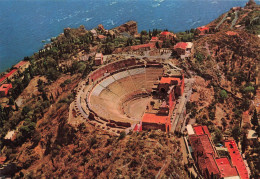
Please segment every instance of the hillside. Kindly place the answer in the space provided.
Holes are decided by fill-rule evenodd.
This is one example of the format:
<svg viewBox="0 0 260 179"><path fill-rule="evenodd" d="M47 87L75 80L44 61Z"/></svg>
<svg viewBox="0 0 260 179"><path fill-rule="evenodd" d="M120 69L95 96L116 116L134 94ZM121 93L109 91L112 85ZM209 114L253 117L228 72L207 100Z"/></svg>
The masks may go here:
<svg viewBox="0 0 260 179"><path fill-rule="evenodd" d="M260 17L259 19L260 13L260 6L254 2L250 2L252 3L247 3L245 7L234 7L230 9L231 10L227 12L222 15L218 18L207 25L207 26L212 27L217 31L230 30L238 29L240 30L244 30L250 33L255 34L260 34L259 28L260 22Z"/></svg>
<svg viewBox="0 0 260 179"><path fill-rule="evenodd" d="M70 104L75 98L77 86L90 72L99 67L94 65L94 59L97 52L111 55L109 62L121 59L120 49L133 45L139 45L150 41L150 36L157 36L162 31L137 34L137 25L135 21L131 21L111 30L105 30L101 24L95 29L96 35L82 26L75 29L67 28L57 38L53 38L51 43L46 45L44 49L25 59L31 62L31 66L17 77L13 82L12 96L8 97L5 106L0 106L0 140L0 158L6 158L6 163L14 163L16 167L9 175L15 178L134 178L189 178L184 166L185 150L181 144L182 139L171 133L167 134L159 130L153 131L131 132L127 134L123 132L118 136L112 134L84 122L74 126L68 123L69 109ZM231 10L212 22L208 26L219 27L215 30L202 36L196 36L194 32L183 32L182 36L189 35L189 40L193 41L194 47L190 58L183 59L171 57L171 61L186 72L185 76L192 76L194 80L191 98L187 105L187 123L191 121L208 126L215 144L220 144L225 136L234 137L236 141L242 145L245 136L250 129L259 130L259 125L254 125L249 121L255 114L258 87L260 50L259 25L259 6L250 3L243 10L235 11ZM245 141L246 145L244 152L248 160L253 176L259 176L259 142L251 144ZM16 131L12 139L4 139L8 131ZM154 49L159 55L160 49ZM107 38L102 40L103 35ZM111 54L115 52L120 55ZM248 119L244 120L246 114Z"/></svg>

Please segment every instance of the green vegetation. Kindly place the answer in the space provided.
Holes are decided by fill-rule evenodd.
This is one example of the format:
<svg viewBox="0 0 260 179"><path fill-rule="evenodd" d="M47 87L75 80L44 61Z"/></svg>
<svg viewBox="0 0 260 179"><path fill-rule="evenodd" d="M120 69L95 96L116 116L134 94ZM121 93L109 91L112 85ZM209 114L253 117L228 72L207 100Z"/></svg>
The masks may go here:
<svg viewBox="0 0 260 179"><path fill-rule="evenodd" d="M249 15L245 17L242 22L245 23L246 29L249 32L255 34L260 34L260 12L258 9L257 11L253 11L248 14Z"/></svg>
<svg viewBox="0 0 260 179"><path fill-rule="evenodd" d="M219 93L219 94L221 101L224 101L228 96L227 92L225 90L221 90Z"/></svg>
<svg viewBox="0 0 260 179"><path fill-rule="evenodd" d="M255 108L251 121L252 125L255 127L259 125L258 121L258 117L256 109Z"/></svg>
<svg viewBox="0 0 260 179"><path fill-rule="evenodd" d="M204 60L205 56L201 53L199 52L198 51L195 55L196 60L200 63Z"/></svg>
<svg viewBox="0 0 260 179"><path fill-rule="evenodd" d="M189 30L184 31L186 32L180 32L176 34L178 39L178 41L187 42L192 42L195 38L195 30L193 29Z"/></svg>

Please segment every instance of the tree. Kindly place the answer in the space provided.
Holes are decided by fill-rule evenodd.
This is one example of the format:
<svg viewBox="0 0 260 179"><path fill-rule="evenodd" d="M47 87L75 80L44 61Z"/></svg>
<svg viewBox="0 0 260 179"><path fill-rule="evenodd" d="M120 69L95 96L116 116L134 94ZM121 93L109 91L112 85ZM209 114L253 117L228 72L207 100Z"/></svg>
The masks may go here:
<svg viewBox="0 0 260 179"><path fill-rule="evenodd" d="M22 113L23 117L24 116L28 114L30 112L31 108L29 106L25 106L24 108L23 106Z"/></svg>
<svg viewBox="0 0 260 179"><path fill-rule="evenodd" d="M242 149L242 153L244 153L247 148L248 144L248 140L245 132L243 135L243 138L241 142Z"/></svg>
<svg viewBox="0 0 260 179"><path fill-rule="evenodd" d="M251 122L254 127L257 126L258 126L258 121L257 112L255 108L254 113L252 117Z"/></svg>
<svg viewBox="0 0 260 179"><path fill-rule="evenodd" d="M198 52L195 54L195 57L200 64L205 57L204 56L204 55Z"/></svg>
<svg viewBox="0 0 260 179"><path fill-rule="evenodd" d="M221 90L219 94L220 98L222 102L228 97L227 92L225 90Z"/></svg>
<svg viewBox="0 0 260 179"><path fill-rule="evenodd" d="M259 138L260 135L260 127L259 125L256 129L256 132Z"/></svg>
<svg viewBox="0 0 260 179"><path fill-rule="evenodd" d="M218 128L215 130L214 143L218 143L221 142L222 138L223 138L222 133Z"/></svg>
<svg viewBox="0 0 260 179"><path fill-rule="evenodd" d="M241 133L240 128L238 125L235 125L232 130L232 136L235 140L237 143L239 141L239 137Z"/></svg>
<svg viewBox="0 0 260 179"><path fill-rule="evenodd" d="M221 119L223 127L226 128L227 124L227 121L223 118Z"/></svg>
<svg viewBox="0 0 260 179"><path fill-rule="evenodd" d="M11 105L14 105L14 101L13 97L10 97L9 99L9 103L7 104Z"/></svg>

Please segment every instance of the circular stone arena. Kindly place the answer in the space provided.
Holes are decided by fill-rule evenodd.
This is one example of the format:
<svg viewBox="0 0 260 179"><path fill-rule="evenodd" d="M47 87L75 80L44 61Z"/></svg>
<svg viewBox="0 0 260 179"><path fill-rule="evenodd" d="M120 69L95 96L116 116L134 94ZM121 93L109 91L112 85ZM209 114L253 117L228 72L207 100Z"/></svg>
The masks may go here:
<svg viewBox="0 0 260 179"><path fill-rule="evenodd" d="M113 132L118 134L122 131L133 129L133 127L141 121L147 105L151 100L152 96L151 93L154 86L163 75L165 70L163 65L159 63L139 60L133 58L131 59L123 60L114 62L101 67L89 74L86 80L80 83L78 89L76 99L74 102L74 108L78 115L91 124L99 128Z"/></svg>

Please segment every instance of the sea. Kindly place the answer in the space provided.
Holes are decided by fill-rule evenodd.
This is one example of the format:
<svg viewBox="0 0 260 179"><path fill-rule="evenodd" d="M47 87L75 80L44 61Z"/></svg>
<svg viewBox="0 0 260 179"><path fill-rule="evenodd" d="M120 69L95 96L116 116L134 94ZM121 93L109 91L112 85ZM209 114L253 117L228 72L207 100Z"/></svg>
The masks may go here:
<svg viewBox="0 0 260 179"><path fill-rule="evenodd" d="M247 0L0 0L0 72L3 72L22 59L26 56L30 56L42 48L45 43L49 43L51 38L56 36L63 32L63 29L67 27L75 28L84 25L86 29L91 29L95 27L99 24L103 24L107 30L120 25L130 20L135 20L138 24L138 31L153 29L167 29L171 31L178 32L186 30L207 24L227 11L232 7L237 6L244 6ZM258 0L255 2L259 3L260 1Z"/></svg>

